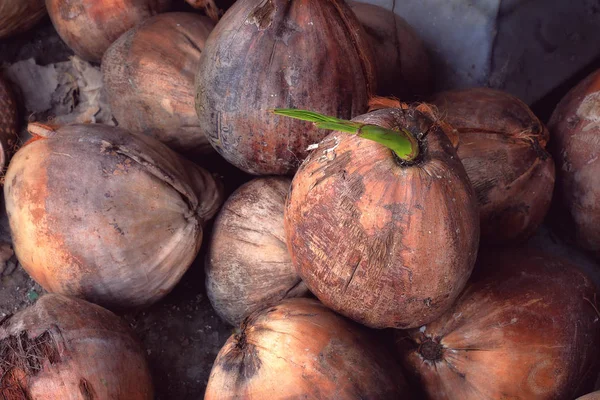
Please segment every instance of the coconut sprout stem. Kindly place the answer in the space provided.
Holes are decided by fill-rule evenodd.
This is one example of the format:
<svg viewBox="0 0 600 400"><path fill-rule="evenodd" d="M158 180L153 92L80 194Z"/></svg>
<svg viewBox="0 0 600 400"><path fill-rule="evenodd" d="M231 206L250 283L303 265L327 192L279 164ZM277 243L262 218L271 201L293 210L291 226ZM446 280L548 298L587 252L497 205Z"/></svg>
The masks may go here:
<svg viewBox="0 0 600 400"><path fill-rule="evenodd" d="M403 128L396 130L389 129L373 124L367 124L343 120L306 110L292 109L275 109L271 111L275 114L305 121L313 122L318 128L355 134L360 137L376 142L385 146L394 152L397 157L403 161L408 162L414 161L419 155L419 144L415 137L407 130Z"/></svg>

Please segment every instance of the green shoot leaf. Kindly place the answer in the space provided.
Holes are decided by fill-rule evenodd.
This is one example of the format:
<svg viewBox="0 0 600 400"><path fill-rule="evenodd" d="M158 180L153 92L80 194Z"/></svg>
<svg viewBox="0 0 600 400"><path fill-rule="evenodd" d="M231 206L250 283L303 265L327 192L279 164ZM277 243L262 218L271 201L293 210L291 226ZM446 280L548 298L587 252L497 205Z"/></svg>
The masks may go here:
<svg viewBox="0 0 600 400"><path fill-rule="evenodd" d="M340 119L328 116L307 110L291 109L275 109L271 111L275 114L314 123L318 128L355 134L363 138L377 142L387 147L391 150L401 159L408 162L413 161L419 154L419 146L417 141L411 133L407 129L394 130L371 124L364 124Z"/></svg>

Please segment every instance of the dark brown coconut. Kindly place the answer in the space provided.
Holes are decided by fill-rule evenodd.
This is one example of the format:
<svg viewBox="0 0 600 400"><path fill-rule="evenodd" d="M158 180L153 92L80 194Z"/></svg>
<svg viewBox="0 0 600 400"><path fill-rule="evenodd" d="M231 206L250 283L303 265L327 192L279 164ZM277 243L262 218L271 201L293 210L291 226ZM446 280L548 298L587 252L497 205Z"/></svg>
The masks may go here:
<svg viewBox="0 0 600 400"><path fill-rule="evenodd" d="M240 332L231 336L219 353L212 369L205 395L205 400L234 399L278 400L283 399L412 399L403 376L379 337L374 333L332 312L315 299L285 299L281 304L251 315L242 325Z"/></svg>
<svg viewBox="0 0 600 400"><path fill-rule="evenodd" d="M151 16L168 10L175 0L46 0L47 9L54 26L62 39L77 55L89 61L100 62L104 53L112 43L124 33Z"/></svg>
<svg viewBox="0 0 600 400"><path fill-rule="evenodd" d="M551 203L555 177L555 169L553 159L545 149L548 138L548 131L526 104L510 94L497 90L485 88L474 88L439 93L430 101L438 107L439 115L455 129L458 136L457 152L475 189L480 204L482 241L497 244L522 242L532 235L545 218Z"/></svg>
<svg viewBox="0 0 600 400"><path fill-rule="evenodd" d="M87 400L104 399L127 400L153 400L153 390L150 373L145 358L145 352L126 323L111 312L93 304L60 295L50 294L40 298L36 304L4 320L0 325L0 398L8 400L54 400L77 399Z"/></svg>
<svg viewBox="0 0 600 400"><path fill-rule="evenodd" d="M194 106L194 81L204 43L214 25L207 17L191 13L166 13L152 17L123 35L111 45L103 57L102 66L105 87L113 114L121 127L133 132L141 132L157 138L178 152L193 155L202 154L213 151L199 125Z"/></svg>
<svg viewBox="0 0 600 400"><path fill-rule="evenodd" d="M40 21L46 14L46 9L44 0L0 0L0 39L4 38L27 31Z"/></svg>
<svg viewBox="0 0 600 400"><path fill-rule="evenodd" d="M425 45L413 28L400 16L382 7L370 4L353 1L346 1L361 23L369 37L377 65L378 93L383 96L394 96L404 100L416 97L423 97L429 95L432 89L433 82L431 62Z"/></svg>
<svg viewBox="0 0 600 400"><path fill-rule="evenodd" d="M142 135L134 135L121 129L103 125L71 125L49 132L24 146L16 153L8 168L4 190L7 212L17 257L27 272L48 291L81 297L110 308L125 308L146 306L164 297L176 284L197 255L203 238L203 224L215 215L222 200L220 186L208 172L181 157L156 140Z"/></svg>
<svg viewBox="0 0 600 400"><path fill-rule="evenodd" d="M554 112L549 123L549 128L551 135L551 150L557 165L556 215L565 223L559 228L568 238L582 248L594 253L600 258L600 163L598 159L600 152L600 89L600 70L586 78L570 91L560 102Z"/></svg>
<svg viewBox="0 0 600 400"><path fill-rule="evenodd" d="M392 129L405 128L421 140L421 157L411 165L402 164L389 149L377 143L353 135L336 132L326 137L304 162L294 177L285 212L286 236L293 262L307 287L328 307L365 325L376 328L405 328L416 327L435 319L447 310L459 294L471 273L476 257L479 241L479 224L477 200L464 169L444 129L445 125L436 123L431 109L425 104L416 108L402 104L402 108L381 109L359 117L353 120Z"/></svg>
<svg viewBox="0 0 600 400"><path fill-rule="evenodd" d="M283 219L284 215L284 205L291 180L283 177L267 177L253 180L244 185L234 192L223 205L214 225L206 262L206 284L208 296L213 307L222 319L233 325L239 325L251 312L276 304L285 298L297 297L306 295L308 290L297 274L293 265L286 245Z"/></svg>
<svg viewBox="0 0 600 400"><path fill-rule="evenodd" d="M593 306L597 290L590 279L577 269L561 259L538 253L510 249L501 253L487 255L480 260L473 278L461 296L450 310L434 322L406 333L398 333L398 345L408 370L415 374L430 399L458 400L501 399L572 399L591 390L598 373L600 357L600 318Z"/></svg>
<svg viewBox="0 0 600 400"><path fill-rule="evenodd" d="M11 154L13 152L16 145L18 126L18 121L17 106L12 92L8 84L0 74L0 171L3 172Z"/></svg>
<svg viewBox="0 0 600 400"><path fill-rule="evenodd" d="M208 39L201 57L196 83L196 108L200 124L213 147L232 164L251 174L292 174L307 154L307 147L326 136L326 131L308 126L302 122L276 116L267 111L274 108L303 108L342 118L349 118L367 111L367 100L375 87L375 73L372 54L367 37L355 16L343 0L238 0L225 14Z"/></svg>

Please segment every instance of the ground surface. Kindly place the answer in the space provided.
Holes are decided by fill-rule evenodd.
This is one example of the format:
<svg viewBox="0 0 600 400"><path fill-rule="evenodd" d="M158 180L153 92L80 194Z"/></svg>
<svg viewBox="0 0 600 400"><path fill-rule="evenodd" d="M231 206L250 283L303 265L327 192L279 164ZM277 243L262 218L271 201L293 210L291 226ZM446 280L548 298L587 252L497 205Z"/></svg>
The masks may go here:
<svg viewBox="0 0 600 400"><path fill-rule="evenodd" d="M181 400L202 398L213 362L219 350L234 329L222 322L213 311L205 293L203 269L203 250L195 263L172 293L159 303L146 310L128 313L124 316L141 340L146 350L153 374L158 400L176 399ZM13 313L33 303L44 291L31 280L13 256L5 213L2 205L0 209L0 319L7 314ZM41 65L66 61L72 54L56 34L47 18L33 31L10 40L0 40L0 65L33 58ZM599 268L588 257L566 246L543 228L533 240L532 244L557 254L565 255L584 266L600 284ZM229 193L248 178L216 157L203 163L222 173ZM534 106L534 110L545 119L568 87L566 86L559 92L553 93L551 97ZM23 112L22 120L26 121L30 117Z"/></svg>

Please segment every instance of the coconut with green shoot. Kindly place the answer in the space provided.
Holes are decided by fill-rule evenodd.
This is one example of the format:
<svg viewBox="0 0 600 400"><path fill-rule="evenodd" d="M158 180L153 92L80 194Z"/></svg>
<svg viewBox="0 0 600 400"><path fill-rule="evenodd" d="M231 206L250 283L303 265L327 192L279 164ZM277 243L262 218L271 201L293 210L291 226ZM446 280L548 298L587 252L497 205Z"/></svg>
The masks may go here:
<svg viewBox="0 0 600 400"><path fill-rule="evenodd" d="M384 108L346 121L303 110L273 110L277 114L316 123L317 127L335 131L318 144L301 166L293 180L285 211L286 238L295 268L309 289L328 307L367 326L375 328L408 328L420 326L435 319L448 309L464 287L473 269L479 242L479 221L477 199L451 141L450 128L436 119L430 106L401 104L396 108Z"/></svg>

